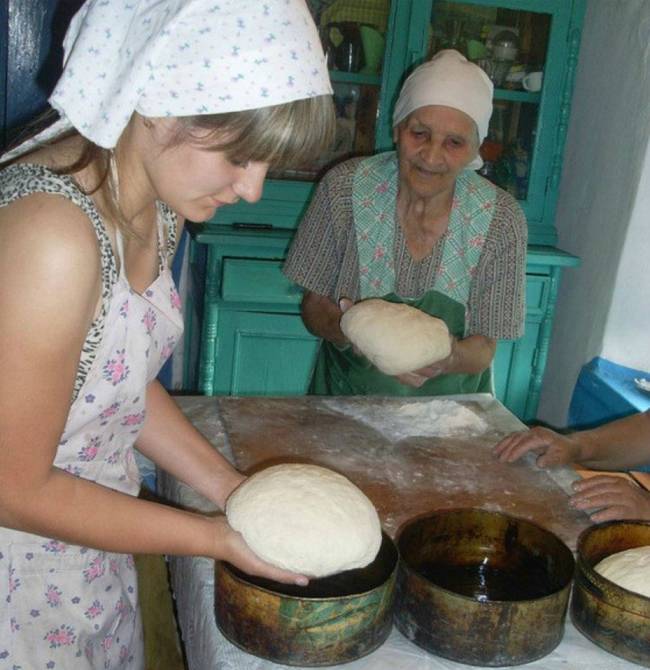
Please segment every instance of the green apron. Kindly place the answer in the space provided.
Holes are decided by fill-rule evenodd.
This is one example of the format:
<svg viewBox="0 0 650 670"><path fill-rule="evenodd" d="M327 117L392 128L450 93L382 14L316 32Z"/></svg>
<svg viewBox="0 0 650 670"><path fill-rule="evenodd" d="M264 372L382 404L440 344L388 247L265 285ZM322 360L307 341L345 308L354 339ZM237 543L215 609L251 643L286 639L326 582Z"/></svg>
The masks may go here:
<svg viewBox="0 0 650 670"><path fill-rule="evenodd" d="M458 338L466 337L467 311L471 282L476 269L493 215L496 193L494 186L470 170L462 172L457 179L452 209L440 264L432 287L417 299L406 299L395 295L395 212L398 183L398 167L395 152L389 152L364 160L355 171L353 187L353 214L359 262L360 299L377 298L408 304L445 321L451 334ZM354 354L351 347L342 349L325 340L321 343L309 393L320 395L376 395L421 396L484 392L492 393L492 372L490 368L477 375L461 374L441 375L431 379L418 388L402 384L394 377L382 373L364 357Z"/></svg>

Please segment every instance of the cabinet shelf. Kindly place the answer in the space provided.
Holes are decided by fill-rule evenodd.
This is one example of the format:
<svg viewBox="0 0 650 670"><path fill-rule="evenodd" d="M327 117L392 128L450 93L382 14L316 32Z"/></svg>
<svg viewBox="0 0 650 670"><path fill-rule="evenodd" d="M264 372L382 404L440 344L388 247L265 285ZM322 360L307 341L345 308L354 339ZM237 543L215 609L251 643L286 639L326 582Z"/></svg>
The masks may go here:
<svg viewBox="0 0 650 670"><path fill-rule="evenodd" d="M539 104L541 97L541 92L535 92L521 91L506 89L495 89L494 94L495 100L504 100L514 102L518 102Z"/></svg>
<svg viewBox="0 0 650 670"><path fill-rule="evenodd" d="M330 78L333 83L345 83L363 85L372 85L381 86L381 75L375 74L368 74L342 71L336 70L329 70Z"/></svg>

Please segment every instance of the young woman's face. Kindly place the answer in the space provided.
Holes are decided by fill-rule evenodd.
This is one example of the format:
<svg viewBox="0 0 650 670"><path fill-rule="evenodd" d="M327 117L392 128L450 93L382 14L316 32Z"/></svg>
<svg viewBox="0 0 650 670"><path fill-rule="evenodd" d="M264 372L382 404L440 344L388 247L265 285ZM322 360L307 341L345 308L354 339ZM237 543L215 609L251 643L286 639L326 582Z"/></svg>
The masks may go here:
<svg viewBox="0 0 650 670"><path fill-rule="evenodd" d="M251 162L244 164L232 164L224 153L207 148L199 142L184 142L169 147L166 143L170 136L164 134L171 129L157 128L155 141L160 148L147 153L143 160L146 172L157 198L170 206L173 210L186 219L199 222L212 218L219 207L243 199L250 203L260 200L264 180L269 167L267 163Z"/></svg>
<svg viewBox="0 0 650 670"><path fill-rule="evenodd" d="M435 105L418 108L403 122L394 129L394 139L397 145L400 175L400 186L409 189L415 196L428 197L453 189L457 176L471 161L476 155L478 149L476 127L474 121L462 111L448 107Z"/></svg>

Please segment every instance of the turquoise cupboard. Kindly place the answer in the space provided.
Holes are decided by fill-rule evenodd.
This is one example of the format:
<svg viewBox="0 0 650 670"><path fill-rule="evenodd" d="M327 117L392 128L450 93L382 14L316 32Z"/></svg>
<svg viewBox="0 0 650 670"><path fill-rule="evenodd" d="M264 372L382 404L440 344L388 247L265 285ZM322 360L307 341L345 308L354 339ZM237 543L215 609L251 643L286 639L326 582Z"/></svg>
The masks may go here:
<svg viewBox="0 0 650 670"><path fill-rule="evenodd" d="M337 0L326 2L310 1L331 66L337 116L337 140L330 156L322 156L313 164L269 177L261 201L253 205L242 203L219 210L214 220L190 226L189 290L186 307L186 350L198 353L185 357L183 383L185 389L208 394L259 395L305 394L319 341L304 328L299 314L301 290L282 275L281 266L296 227L314 189L318 171L333 160L392 148L390 120L394 98L410 69L442 48L457 48L486 69L495 83L495 108L487 138L481 150L485 164L482 173L517 197L527 217L529 228L525 334L517 341L499 341L493 369L496 396L524 421L535 417L549 348L553 318L563 268L578 264L578 259L558 249L554 218L585 4L584 0L474 0L467 2L428 0Z"/></svg>

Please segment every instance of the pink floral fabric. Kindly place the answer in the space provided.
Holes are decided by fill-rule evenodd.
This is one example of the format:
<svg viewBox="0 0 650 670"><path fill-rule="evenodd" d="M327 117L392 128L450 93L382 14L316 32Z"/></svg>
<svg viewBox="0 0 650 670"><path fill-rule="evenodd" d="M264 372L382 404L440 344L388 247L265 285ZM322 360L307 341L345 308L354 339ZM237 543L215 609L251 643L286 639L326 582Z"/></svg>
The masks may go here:
<svg viewBox="0 0 650 670"><path fill-rule="evenodd" d="M395 152L386 152L366 159L360 163L355 173L352 197L359 263L360 298L382 297L395 291L395 253L396 205L398 190L398 160ZM496 188L472 170L464 170L457 178L449 226L444 238L443 255L432 288L465 306L468 302L471 283L476 271L494 213Z"/></svg>
<svg viewBox="0 0 650 670"><path fill-rule="evenodd" d="M138 606L137 580L132 557L68 544L59 541L0 527L0 670L32 670L41 669L72 670L128 668L134 670L144 668L142 630ZM146 418L146 387L156 376L182 333L181 305L161 246L161 273L142 296L132 290L122 270L113 290L103 341L81 389L73 403L58 449L54 464L65 471L130 495L138 495L140 478L132 448ZM118 257L122 259L121 239L118 239Z"/></svg>

